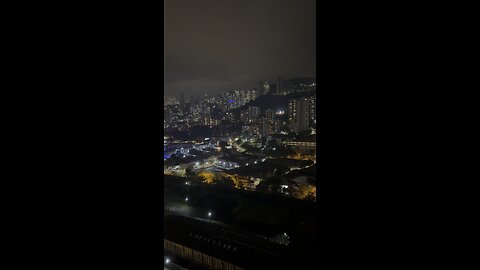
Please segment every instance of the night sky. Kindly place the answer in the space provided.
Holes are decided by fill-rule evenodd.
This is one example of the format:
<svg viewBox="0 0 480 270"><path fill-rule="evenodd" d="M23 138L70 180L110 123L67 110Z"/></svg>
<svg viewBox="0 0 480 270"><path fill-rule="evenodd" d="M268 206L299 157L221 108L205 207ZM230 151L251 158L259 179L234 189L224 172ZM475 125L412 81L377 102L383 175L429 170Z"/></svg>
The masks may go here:
<svg viewBox="0 0 480 270"><path fill-rule="evenodd" d="M274 82L279 75L286 79L297 77L315 77L316 69L316 49L315 0L165 0L164 45L165 94L177 96L180 92L184 92L186 96L237 89L256 88L258 80L268 80Z"/></svg>

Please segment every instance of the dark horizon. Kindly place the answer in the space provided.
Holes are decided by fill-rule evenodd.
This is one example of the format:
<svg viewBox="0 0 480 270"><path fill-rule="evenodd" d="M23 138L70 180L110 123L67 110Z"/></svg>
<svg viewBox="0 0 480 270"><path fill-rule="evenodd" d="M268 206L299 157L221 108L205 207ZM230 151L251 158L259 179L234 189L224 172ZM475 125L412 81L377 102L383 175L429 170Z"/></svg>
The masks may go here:
<svg viewBox="0 0 480 270"><path fill-rule="evenodd" d="M275 83L279 75L284 79L303 77L316 78L316 50L315 1L311 0L220 1L216 0L201 1L189 0L166 0L165 5L165 59L164 66L165 70L164 95L177 96L182 92L189 96L215 92L257 88L258 81L268 81Z"/></svg>

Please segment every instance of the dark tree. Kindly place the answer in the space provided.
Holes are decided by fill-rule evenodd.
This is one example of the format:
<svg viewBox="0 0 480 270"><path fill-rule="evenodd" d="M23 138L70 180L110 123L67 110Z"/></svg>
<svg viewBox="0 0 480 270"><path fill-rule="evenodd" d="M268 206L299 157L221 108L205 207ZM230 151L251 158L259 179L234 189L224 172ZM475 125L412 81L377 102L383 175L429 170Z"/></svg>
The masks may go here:
<svg viewBox="0 0 480 270"><path fill-rule="evenodd" d="M256 191L267 193L269 192L269 189L270 187L267 181L263 181L259 183L256 187Z"/></svg>
<svg viewBox="0 0 480 270"><path fill-rule="evenodd" d="M232 179L228 177L221 177L217 182L216 180L216 184L217 184L221 186L230 187L234 187L234 183Z"/></svg>
<svg viewBox="0 0 480 270"><path fill-rule="evenodd" d="M224 147L228 145L228 143L224 141L220 141L219 144L219 146L222 148L226 148Z"/></svg>
<svg viewBox="0 0 480 270"><path fill-rule="evenodd" d="M185 173L187 177L192 177L196 174L193 173L193 167L190 165L191 166L187 167Z"/></svg>
<svg viewBox="0 0 480 270"><path fill-rule="evenodd" d="M268 178L267 181L271 186L272 193L273 192L278 192L280 190L280 186L282 182L282 178L278 176L275 176Z"/></svg>

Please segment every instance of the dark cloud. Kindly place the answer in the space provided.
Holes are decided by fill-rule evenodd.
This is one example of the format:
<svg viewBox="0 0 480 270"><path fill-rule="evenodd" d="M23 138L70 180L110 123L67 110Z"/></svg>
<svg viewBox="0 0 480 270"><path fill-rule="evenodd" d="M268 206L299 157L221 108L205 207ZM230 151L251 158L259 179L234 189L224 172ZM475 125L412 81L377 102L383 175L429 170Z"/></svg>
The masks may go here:
<svg viewBox="0 0 480 270"><path fill-rule="evenodd" d="M315 30L315 0L165 0L165 84L165 94L177 94L182 91L189 95L217 91L255 87L258 80L274 80L280 75L285 78L294 77L315 76L316 41Z"/></svg>

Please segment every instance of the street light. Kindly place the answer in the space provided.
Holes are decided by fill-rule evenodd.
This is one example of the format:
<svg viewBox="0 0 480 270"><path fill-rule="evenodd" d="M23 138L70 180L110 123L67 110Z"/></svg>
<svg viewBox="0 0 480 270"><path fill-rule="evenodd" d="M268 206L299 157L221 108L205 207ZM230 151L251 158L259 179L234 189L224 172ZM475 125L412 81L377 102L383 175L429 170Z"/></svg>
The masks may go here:
<svg viewBox="0 0 480 270"><path fill-rule="evenodd" d="M209 221L210 219L212 214L213 213L209 212L208 213Z"/></svg>
<svg viewBox="0 0 480 270"><path fill-rule="evenodd" d="M186 196L185 201L188 202L188 197L187 198Z"/></svg>
<svg viewBox="0 0 480 270"><path fill-rule="evenodd" d="M169 258L166 258L165 262L166 262L167 265L170 261Z"/></svg>

